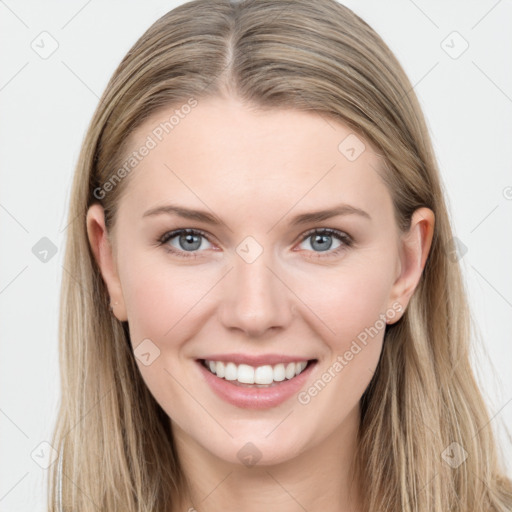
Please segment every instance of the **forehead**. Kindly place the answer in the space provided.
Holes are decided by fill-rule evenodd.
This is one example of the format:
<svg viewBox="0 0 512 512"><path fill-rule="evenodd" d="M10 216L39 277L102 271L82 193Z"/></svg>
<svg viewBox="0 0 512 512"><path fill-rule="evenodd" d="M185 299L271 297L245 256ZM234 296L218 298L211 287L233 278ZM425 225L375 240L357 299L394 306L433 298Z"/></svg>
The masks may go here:
<svg viewBox="0 0 512 512"><path fill-rule="evenodd" d="M130 175L127 192L127 199L135 209L145 209L182 198L189 206L201 207L210 206L218 213L235 214L242 211L262 215L272 202L274 214L283 213L296 205L300 210L342 202L348 202L366 210L391 206L389 194L379 175L380 159L372 146L344 124L316 113L289 109L257 110L234 99L211 98L198 100L195 107L181 110L178 105L159 111L136 130L130 138L129 152L138 151L144 146L150 147Z"/></svg>

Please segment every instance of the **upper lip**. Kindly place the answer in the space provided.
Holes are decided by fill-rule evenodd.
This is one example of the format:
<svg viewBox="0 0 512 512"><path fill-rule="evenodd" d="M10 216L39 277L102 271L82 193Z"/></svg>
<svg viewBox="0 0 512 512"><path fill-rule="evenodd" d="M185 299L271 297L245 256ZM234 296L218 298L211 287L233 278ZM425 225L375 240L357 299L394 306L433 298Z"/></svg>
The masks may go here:
<svg viewBox="0 0 512 512"><path fill-rule="evenodd" d="M206 356L201 359L212 361L232 362L238 365L244 364L256 367L267 365L276 365L281 363L302 362L307 362L313 358L306 358L302 356L293 356L278 354L273 354L253 355L234 353L230 353L228 354L218 354Z"/></svg>

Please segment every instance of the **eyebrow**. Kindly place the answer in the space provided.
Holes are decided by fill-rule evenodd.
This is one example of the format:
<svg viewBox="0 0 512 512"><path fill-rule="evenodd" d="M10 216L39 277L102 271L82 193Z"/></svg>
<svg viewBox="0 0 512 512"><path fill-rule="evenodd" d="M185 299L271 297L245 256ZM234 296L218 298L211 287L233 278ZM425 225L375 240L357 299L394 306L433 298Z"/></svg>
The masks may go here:
<svg viewBox="0 0 512 512"><path fill-rule="evenodd" d="M341 204L334 207L327 209L299 214L291 219L289 224L294 226L326 220L337 216L356 215L371 220L371 216L365 211L359 208L346 204ZM176 215L186 219L198 221L214 225L218 225L225 224L216 216L206 211L197 210L191 209L176 205L169 204L167 205L153 208L147 211L143 214L143 218L155 216L164 214L169 215Z"/></svg>

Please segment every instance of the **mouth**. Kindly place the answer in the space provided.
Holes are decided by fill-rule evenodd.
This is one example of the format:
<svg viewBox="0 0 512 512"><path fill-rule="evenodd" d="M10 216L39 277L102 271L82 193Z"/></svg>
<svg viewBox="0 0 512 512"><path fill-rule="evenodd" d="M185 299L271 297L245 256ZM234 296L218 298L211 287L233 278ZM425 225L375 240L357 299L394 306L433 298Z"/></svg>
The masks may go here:
<svg viewBox="0 0 512 512"><path fill-rule="evenodd" d="M274 354L269 354L257 356L245 354L216 354L203 359L196 359L195 361L204 381L214 394L223 400L240 409L251 409L255 410L272 409L288 401L312 380L318 360Z"/></svg>
<svg viewBox="0 0 512 512"><path fill-rule="evenodd" d="M317 362L317 359L301 360L279 363L272 365L268 364L266 365L254 366L246 364L236 364L230 361L217 361L205 359L199 359L198 361L206 370L220 379L238 387L259 388L266 388L275 387L289 381L293 380L307 370Z"/></svg>

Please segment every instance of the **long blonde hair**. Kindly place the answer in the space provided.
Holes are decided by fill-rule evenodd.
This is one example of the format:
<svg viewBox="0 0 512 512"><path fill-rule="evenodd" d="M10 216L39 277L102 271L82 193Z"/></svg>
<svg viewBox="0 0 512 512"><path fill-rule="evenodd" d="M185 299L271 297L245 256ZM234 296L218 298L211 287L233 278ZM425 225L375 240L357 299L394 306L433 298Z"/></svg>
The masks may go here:
<svg viewBox="0 0 512 512"><path fill-rule="evenodd" d="M421 280L402 319L387 327L379 366L361 401L358 467L365 482L366 510L384 512L511 511L512 503L511 485L499 463L489 416L469 363L471 320L459 264L450 257L453 237L431 140L414 90L398 61L375 31L352 11L333 0L195 0L179 6L160 18L141 36L117 68L100 101L87 132L78 161L71 194L62 285L59 336L62 399L51 445L59 452L59 463L52 466L48 486L49 510L145 512L171 510L183 493L184 479L174 445L169 419L144 385L132 353L127 322L120 323L109 313L109 297L88 241L85 219L89 205L99 202L105 208L108 230L115 224L116 208L130 178L121 179L108 193L97 193L119 170L133 131L146 119L161 109L213 96L235 95L259 109L288 107L321 113L344 123L379 148L386 166L383 175L393 199L398 226L405 231L414 210L422 206L432 208L436 220L432 246ZM446 462L447 456L467 453L467 458L457 467Z"/></svg>

